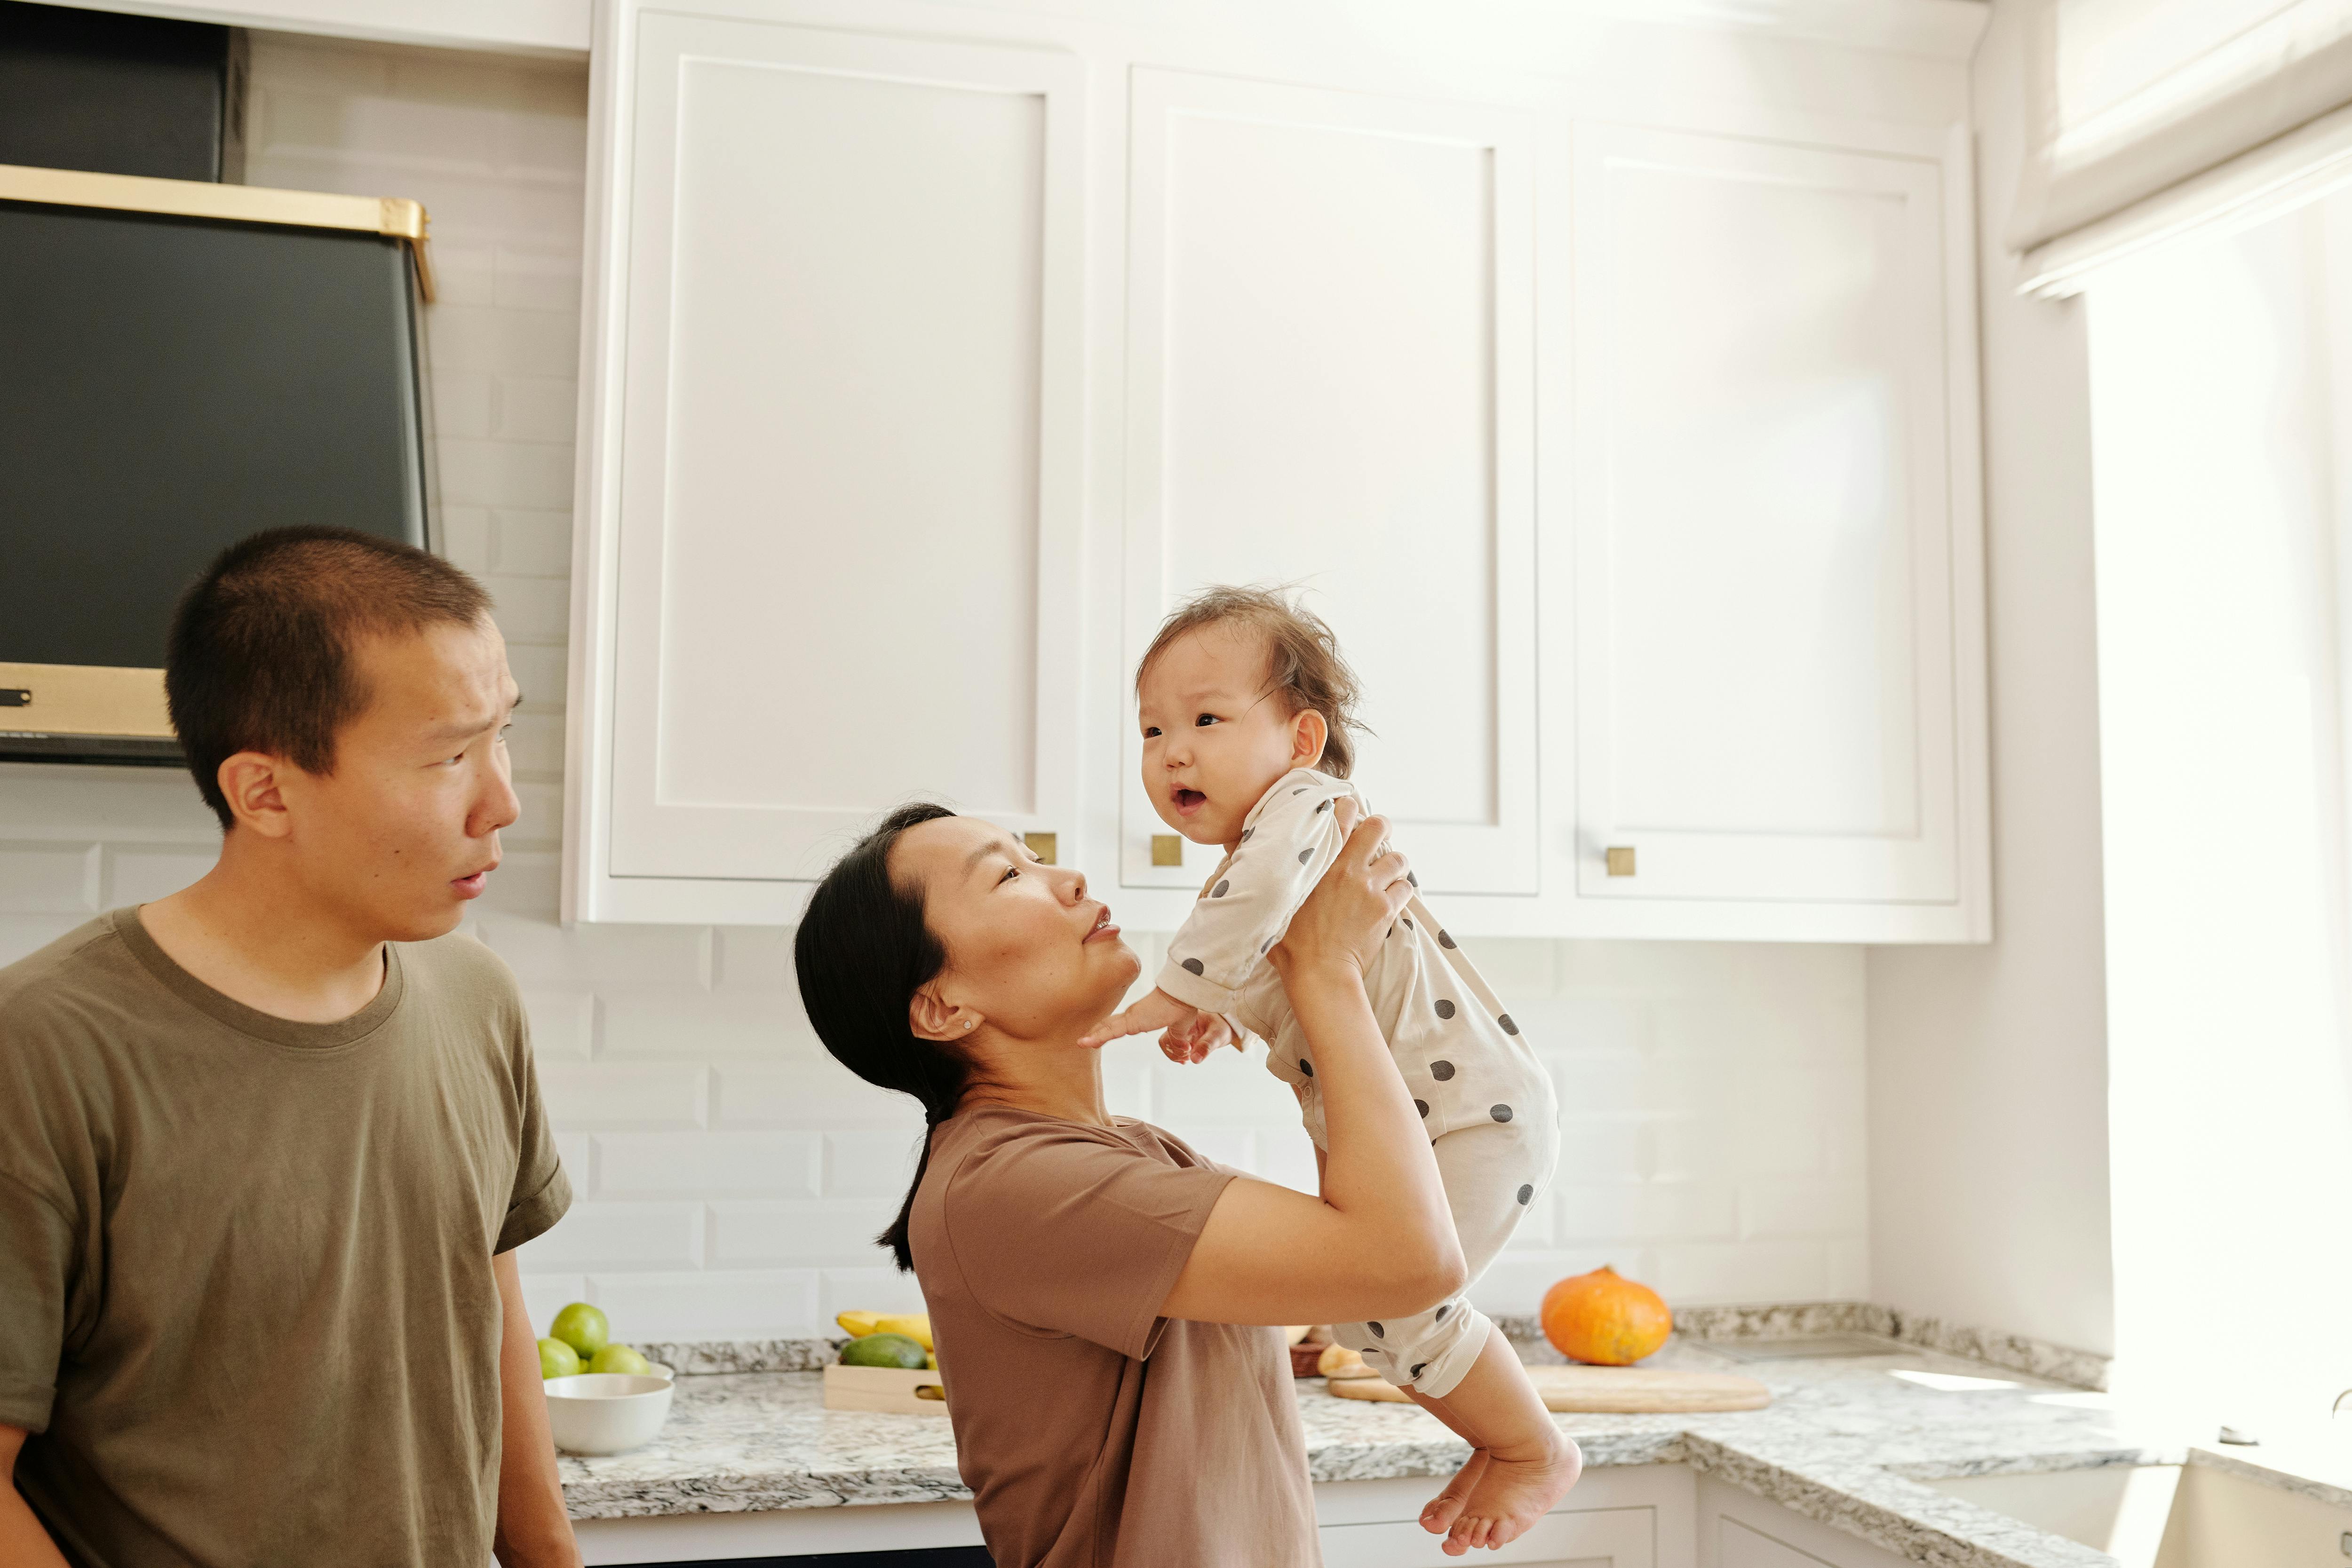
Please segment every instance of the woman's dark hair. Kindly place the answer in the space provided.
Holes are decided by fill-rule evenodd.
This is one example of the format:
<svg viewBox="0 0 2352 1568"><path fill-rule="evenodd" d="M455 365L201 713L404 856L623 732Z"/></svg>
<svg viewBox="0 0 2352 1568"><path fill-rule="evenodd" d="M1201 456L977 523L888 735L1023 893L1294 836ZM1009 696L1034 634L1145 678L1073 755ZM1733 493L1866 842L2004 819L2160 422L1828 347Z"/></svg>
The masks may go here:
<svg viewBox="0 0 2352 1568"><path fill-rule="evenodd" d="M921 802L897 809L834 865L815 887L795 936L795 966L804 1009L814 1029L835 1059L868 1083L912 1095L923 1107L926 1125L912 1184L898 1215L877 1242L891 1250L901 1271L913 1268L908 1229L913 1203L928 1166L930 1131L953 1114L971 1078L968 1062L947 1047L912 1033L908 1007L916 991L937 976L946 965L946 949L926 925L920 893L892 881L887 862L898 836L915 825L956 814L943 806Z"/></svg>

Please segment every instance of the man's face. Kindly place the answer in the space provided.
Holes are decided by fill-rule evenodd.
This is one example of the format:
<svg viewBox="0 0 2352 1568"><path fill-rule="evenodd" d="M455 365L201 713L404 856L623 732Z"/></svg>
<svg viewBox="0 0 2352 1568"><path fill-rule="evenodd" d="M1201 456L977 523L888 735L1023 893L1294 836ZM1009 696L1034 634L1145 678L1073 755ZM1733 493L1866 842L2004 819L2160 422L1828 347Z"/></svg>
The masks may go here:
<svg viewBox="0 0 2352 1568"><path fill-rule="evenodd" d="M311 775L282 764L278 773L299 874L320 906L340 909L353 928L375 940L417 941L450 932L500 859L499 831L518 820L505 733L520 694L508 668L503 639L487 619L470 625L440 624L417 633L366 638L353 651L354 672L366 696L365 707L338 733L331 775Z"/></svg>

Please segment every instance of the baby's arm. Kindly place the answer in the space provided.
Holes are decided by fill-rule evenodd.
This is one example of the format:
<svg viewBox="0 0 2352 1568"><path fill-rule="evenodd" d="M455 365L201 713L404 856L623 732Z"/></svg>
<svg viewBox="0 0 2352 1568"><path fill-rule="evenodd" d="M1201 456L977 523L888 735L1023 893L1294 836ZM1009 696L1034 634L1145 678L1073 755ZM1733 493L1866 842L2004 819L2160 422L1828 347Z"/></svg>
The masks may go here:
<svg viewBox="0 0 2352 1568"><path fill-rule="evenodd" d="M1349 788L1302 769L1286 775L1272 788L1217 881L1205 892L1170 944L1168 961L1155 983L1171 998L1206 1013L1232 1014L1244 984L1339 852L1355 817Z"/></svg>
<svg viewBox="0 0 2352 1568"><path fill-rule="evenodd" d="M1125 1036L1164 1030L1160 1047L1171 1061L1196 1064L1223 1043L1239 1043L1231 1026L1218 1015L1202 1012L1156 988L1129 1008L1114 1014L1090 1030L1078 1043L1091 1049Z"/></svg>

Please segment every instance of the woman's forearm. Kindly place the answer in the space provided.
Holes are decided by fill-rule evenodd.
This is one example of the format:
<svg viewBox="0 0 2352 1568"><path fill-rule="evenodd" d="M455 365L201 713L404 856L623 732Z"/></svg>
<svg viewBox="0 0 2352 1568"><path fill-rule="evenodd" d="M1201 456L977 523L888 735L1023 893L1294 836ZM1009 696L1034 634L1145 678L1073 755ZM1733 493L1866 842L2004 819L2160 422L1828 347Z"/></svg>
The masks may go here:
<svg viewBox="0 0 2352 1568"><path fill-rule="evenodd" d="M1379 1240L1398 1268L1430 1275L1433 1300L1457 1285L1464 1264L1429 1138L1369 1004L1360 973L1351 963L1286 966L1286 992L1305 1032L1322 1102L1328 1145L1321 1193L1323 1202L1349 1225Z"/></svg>

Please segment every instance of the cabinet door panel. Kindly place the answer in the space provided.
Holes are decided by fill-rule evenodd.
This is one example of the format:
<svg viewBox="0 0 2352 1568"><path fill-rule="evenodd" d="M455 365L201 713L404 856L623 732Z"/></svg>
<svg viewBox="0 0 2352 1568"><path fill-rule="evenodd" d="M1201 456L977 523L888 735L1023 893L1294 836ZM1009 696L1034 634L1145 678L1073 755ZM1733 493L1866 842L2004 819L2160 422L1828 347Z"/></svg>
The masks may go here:
<svg viewBox="0 0 2352 1568"><path fill-rule="evenodd" d="M1127 652L1129 671L1171 604L1210 582L1297 584L1333 626L1365 689L1357 776L1376 807L1392 816L1425 883L1439 892L1537 891L1531 418L1531 187L1525 126L1507 110L1139 70L1132 90ZM1137 779L1138 741L1129 726L1121 877L1131 885L1185 885L1188 873L1150 867L1149 838L1164 831Z"/></svg>
<svg viewBox="0 0 2352 1568"><path fill-rule="evenodd" d="M1579 891L1585 895L1723 900L1952 902L1960 896L1948 320L1943 170L1936 161L1615 127L1582 131L1576 162ZM1633 875L1607 874L1608 847L1635 851Z"/></svg>
<svg viewBox="0 0 2352 1568"><path fill-rule="evenodd" d="M637 19L634 100L620 110L628 135L628 268L617 569L611 869L618 876L807 879L877 811L919 793L1023 829L1074 826L1075 638L1069 628L1076 556L1078 65L1066 56L828 33L647 11Z"/></svg>
<svg viewBox="0 0 2352 1568"><path fill-rule="evenodd" d="M1563 1511L1545 1516L1517 1540L1500 1549L1478 1552L1475 1562L1521 1568L1655 1568L1655 1518L1651 1508ZM1438 1568L1465 1561L1444 1553L1441 1542L1416 1521L1324 1526L1319 1532L1327 1568Z"/></svg>

